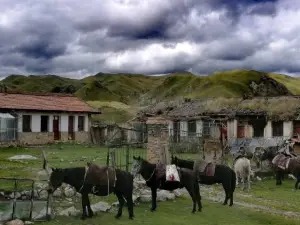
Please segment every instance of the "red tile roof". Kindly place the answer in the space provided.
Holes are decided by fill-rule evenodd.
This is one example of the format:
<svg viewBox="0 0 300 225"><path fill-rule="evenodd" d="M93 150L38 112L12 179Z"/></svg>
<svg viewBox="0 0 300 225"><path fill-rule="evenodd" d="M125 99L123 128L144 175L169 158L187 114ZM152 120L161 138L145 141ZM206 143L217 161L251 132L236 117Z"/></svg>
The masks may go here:
<svg viewBox="0 0 300 225"><path fill-rule="evenodd" d="M0 109L28 110L43 111L53 111L82 112L95 113L99 113L99 111L95 109L90 106L85 102L78 98L74 96L66 95L32 94L18 94L4 93L0 93Z"/></svg>

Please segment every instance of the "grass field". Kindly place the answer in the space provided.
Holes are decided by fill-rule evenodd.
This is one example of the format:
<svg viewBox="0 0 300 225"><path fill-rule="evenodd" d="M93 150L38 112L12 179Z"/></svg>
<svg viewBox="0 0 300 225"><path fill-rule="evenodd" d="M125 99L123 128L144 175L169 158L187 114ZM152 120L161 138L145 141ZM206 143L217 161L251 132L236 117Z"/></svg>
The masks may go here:
<svg viewBox="0 0 300 225"><path fill-rule="evenodd" d="M236 203L232 208L227 206L221 206L224 197L224 193L220 185L204 186L201 189L201 195L203 199L203 212L191 215L191 199L185 196L172 201L162 202L158 202L158 211L154 213L149 212L150 203L140 203L135 208L135 214L136 218L132 221L128 220L127 209L124 209L123 217L119 220L114 220L114 214L108 213L102 213L93 218L83 222L77 217L58 217L52 221L42 223L45 224L75 224L97 224L101 223L130 224L192 224L227 224L233 225L244 224L248 225L261 224L299 224L299 217L295 218L282 215L275 210L284 212L289 211L298 212L300 207L300 192L291 191L295 182L287 178L281 187L275 186L275 180L270 178L262 181L253 181L250 192L243 192L238 186L235 192L234 198ZM84 166L88 161L101 164L106 164L107 147L64 144L56 144L54 145L31 148L8 148L0 150L0 177L24 177L37 179L37 173L42 169L42 156L41 151L45 150L50 167L63 167ZM25 160L13 162L7 159L7 158L19 154L29 154L37 157L39 160L25 161ZM112 195L108 197L91 197L91 202L95 203L102 200L111 203L116 201L116 197ZM117 164L122 165L125 170L125 156L126 149L119 149L119 154ZM129 156L130 161L133 155L140 155L145 157L145 149L133 149ZM185 154L183 158L194 158L194 154ZM80 209L80 201L76 204ZM213 201L215 198L217 203Z"/></svg>

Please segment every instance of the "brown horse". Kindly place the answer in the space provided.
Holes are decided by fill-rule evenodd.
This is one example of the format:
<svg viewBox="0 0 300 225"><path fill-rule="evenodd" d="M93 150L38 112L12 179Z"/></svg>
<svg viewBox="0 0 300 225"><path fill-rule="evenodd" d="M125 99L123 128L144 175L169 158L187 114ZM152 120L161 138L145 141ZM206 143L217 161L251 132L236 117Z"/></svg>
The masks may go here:
<svg viewBox="0 0 300 225"><path fill-rule="evenodd" d="M122 209L125 203L124 198L126 199L128 208L129 215L129 219L133 219L134 216L133 211L133 202L132 198L133 188L133 176L129 173L125 171L107 166L102 166L94 164L87 163L87 167L62 168L54 169L53 168L50 177L48 192L53 193L57 188L61 186L63 182L68 184L74 187L77 192L81 193L82 197L82 215L81 219L85 219L87 217L93 217L93 212L90 206L90 203L88 195L89 193L99 196L106 196L113 192L114 192L118 199L119 203L119 208L117 213L115 217L118 218L122 215Z"/></svg>

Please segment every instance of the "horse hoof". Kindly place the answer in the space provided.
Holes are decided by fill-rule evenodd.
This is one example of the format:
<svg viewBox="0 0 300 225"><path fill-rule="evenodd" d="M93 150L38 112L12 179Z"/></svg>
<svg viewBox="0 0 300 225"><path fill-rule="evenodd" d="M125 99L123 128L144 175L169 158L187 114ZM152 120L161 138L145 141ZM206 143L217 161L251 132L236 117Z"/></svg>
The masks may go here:
<svg viewBox="0 0 300 225"><path fill-rule="evenodd" d="M115 219L119 219L120 217L120 215L116 215L115 218Z"/></svg>
<svg viewBox="0 0 300 225"><path fill-rule="evenodd" d="M129 219L132 220L133 220L133 216L130 216Z"/></svg>
<svg viewBox="0 0 300 225"><path fill-rule="evenodd" d="M198 212L202 212L202 209L198 209Z"/></svg>
<svg viewBox="0 0 300 225"><path fill-rule="evenodd" d="M155 208L151 208L151 212L153 212L157 210Z"/></svg>
<svg viewBox="0 0 300 225"><path fill-rule="evenodd" d="M85 216L81 216L81 220L85 220L87 218Z"/></svg>

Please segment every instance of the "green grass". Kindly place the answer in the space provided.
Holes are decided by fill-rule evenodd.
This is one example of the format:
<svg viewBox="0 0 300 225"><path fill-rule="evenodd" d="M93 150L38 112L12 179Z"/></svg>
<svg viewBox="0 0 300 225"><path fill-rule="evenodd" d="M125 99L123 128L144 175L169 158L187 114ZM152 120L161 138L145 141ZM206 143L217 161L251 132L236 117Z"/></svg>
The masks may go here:
<svg viewBox="0 0 300 225"><path fill-rule="evenodd" d="M103 213L91 219L87 219L85 222L80 221L79 217L59 217L52 221L42 223L46 225L65 224L65 225L72 224L74 225L79 224L112 224L110 223L124 225L135 224L145 224L152 225L162 224L183 225L187 224L194 225L198 224L215 225L219 224L226 225L259 225L259 224L263 225L270 224L275 225L280 224L293 225L299 224L299 220L295 220L291 218L286 218L279 216L275 216L260 212L258 212L237 206L230 207L220 205L222 204L203 201L204 208L202 212L197 212L195 215L191 214L191 200L188 198L182 198L174 201L160 202L159 201L157 211L153 213L149 211L149 204L145 203L137 205L134 209L135 217L132 221L128 219L127 209L125 207L123 215L119 220L114 220L114 214L108 213Z"/></svg>

